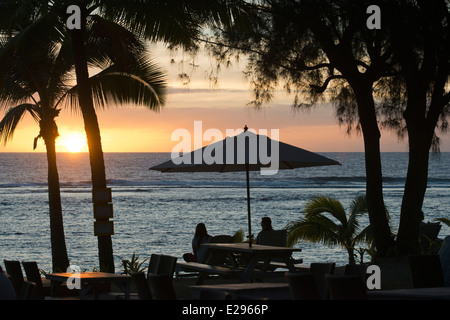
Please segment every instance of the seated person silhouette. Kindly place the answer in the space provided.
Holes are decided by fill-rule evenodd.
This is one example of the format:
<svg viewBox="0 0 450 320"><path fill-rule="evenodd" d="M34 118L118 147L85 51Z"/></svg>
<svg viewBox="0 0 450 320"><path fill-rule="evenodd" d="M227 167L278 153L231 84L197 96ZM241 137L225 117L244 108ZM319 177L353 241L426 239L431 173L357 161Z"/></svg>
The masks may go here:
<svg viewBox="0 0 450 320"><path fill-rule="evenodd" d="M204 223L201 223L197 224L193 240L192 241L192 246L193 252L191 253L186 253L182 256L186 262L201 262L203 258L204 252L205 254L205 249L200 246L202 243L206 243L210 242L211 238L211 237L208 233L206 227Z"/></svg>
<svg viewBox="0 0 450 320"><path fill-rule="evenodd" d="M258 235L256 239L256 244L286 247L286 230L274 230L272 226L271 217L262 217L261 223L262 231Z"/></svg>

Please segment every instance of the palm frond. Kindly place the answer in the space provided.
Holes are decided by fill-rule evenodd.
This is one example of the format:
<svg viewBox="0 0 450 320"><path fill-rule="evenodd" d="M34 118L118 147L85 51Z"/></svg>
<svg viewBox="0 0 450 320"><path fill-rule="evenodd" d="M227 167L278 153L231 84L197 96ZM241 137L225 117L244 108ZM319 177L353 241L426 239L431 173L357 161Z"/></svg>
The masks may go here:
<svg viewBox="0 0 450 320"><path fill-rule="evenodd" d="M348 222L348 232L353 235L358 234L359 222L358 218L362 215L368 213L367 201L365 195L358 195L351 201L349 209Z"/></svg>
<svg viewBox="0 0 450 320"><path fill-rule="evenodd" d="M6 109L12 106L21 104L25 103L31 99L33 93L25 88L24 88L19 84L13 81L2 81L0 78L0 110Z"/></svg>
<svg viewBox="0 0 450 320"><path fill-rule="evenodd" d="M347 222L346 212L342 205L340 201L329 197L322 196L318 196L309 200L307 203L304 211L307 218L314 215L318 215L324 213L328 213L332 215L336 219L344 226L346 226Z"/></svg>
<svg viewBox="0 0 450 320"><path fill-rule="evenodd" d="M54 104L67 90L71 88L75 80L73 58L73 53L72 42L69 37L64 37L61 43L54 46L52 51L49 57L50 63L48 67L49 78L46 90L49 96L49 101Z"/></svg>
<svg viewBox="0 0 450 320"><path fill-rule="evenodd" d="M301 240L320 243L330 246L340 246L347 249L349 256L349 261L353 260L353 252L355 244L365 242L370 246L373 242L373 233L370 225L359 231L358 218L367 211L367 205L365 196L357 196L351 203L348 217L341 203L337 200L332 198L321 196L316 196L308 201L305 208L303 217L290 223L286 226L288 233L287 242L290 247Z"/></svg>
<svg viewBox="0 0 450 320"><path fill-rule="evenodd" d="M334 228L330 228L326 225L323 224L324 220L320 221L311 221L310 219L302 218L288 224L286 228L288 236L287 237L287 245L292 246L302 240L313 242L317 242L325 244L325 245L334 246L338 244L339 240L336 233Z"/></svg>
<svg viewBox="0 0 450 320"><path fill-rule="evenodd" d="M0 4L0 13L1 29L9 33L24 29L28 25L36 18L40 8L45 2L44 1L28 0L24 0L22 1L2 1Z"/></svg>
<svg viewBox="0 0 450 320"><path fill-rule="evenodd" d="M58 96L62 90L57 86L65 80L60 78L69 71L56 73L55 71L63 65L62 63L55 64L55 62L59 55L61 47L59 42L63 40L63 35L59 29L61 24L55 15L46 14L42 14L35 22L27 26L19 33L2 44L0 51L0 73L2 76L0 80L0 107L4 107L19 104L24 102L32 97L34 93L39 92L41 100L45 100L51 104L55 97L44 92ZM70 70L71 64L65 63L65 68ZM30 50L25 50L22 48L33 48ZM51 83L53 83L52 87L48 89Z"/></svg>
<svg viewBox="0 0 450 320"><path fill-rule="evenodd" d="M165 103L166 83L165 75L161 69L151 61L142 56L135 64L125 68L124 71L122 66L112 65L104 70L93 76L90 79L94 104L96 108L106 108L116 105L133 104L147 107L152 110L158 111ZM77 86L73 86L64 97L66 105L68 104L73 109L78 109Z"/></svg>
<svg viewBox="0 0 450 320"><path fill-rule="evenodd" d="M27 112L31 115L36 122L39 122L40 118L39 112L37 108L34 104L25 103L14 107L8 110L3 118L0 123L0 140L5 144L12 139L16 128L18 124Z"/></svg>
<svg viewBox="0 0 450 320"><path fill-rule="evenodd" d="M150 1L130 0L128 1L106 1L102 2L101 11L104 16L111 20L121 24L134 33L151 41L161 41L173 46L182 46L186 48L191 48L195 47L194 39L200 34L201 30L200 26L191 11L191 6L188 2L180 0L164 1Z"/></svg>
<svg viewBox="0 0 450 320"><path fill-rule="evenodd" d="M350 208L350 215L354 215L363 214L367 213L368 209L366 197L365 195L358 195L351 201Z"/></svg>
<svg viewBox="0 0 450 320"><path fill-rule="evenodd" d="M373 230L370 224L369 225L359 232L355 234L354 239L354 243L368 243L366 244L370 247L373 243L374 239Z"/></svg>
<svg viewBox="0 0 450 320"><path fill-rule="evenodd" d="M88 63L91 63L92 59L103 59L107 56L111 64L122 65L127 65L132 62L137 53L142 52L145 48L143 41L128 29L121 25L97 15L93 15L89 17L89 23L87 29L87 34L85 46L86 54L88 58Z"/></svg>

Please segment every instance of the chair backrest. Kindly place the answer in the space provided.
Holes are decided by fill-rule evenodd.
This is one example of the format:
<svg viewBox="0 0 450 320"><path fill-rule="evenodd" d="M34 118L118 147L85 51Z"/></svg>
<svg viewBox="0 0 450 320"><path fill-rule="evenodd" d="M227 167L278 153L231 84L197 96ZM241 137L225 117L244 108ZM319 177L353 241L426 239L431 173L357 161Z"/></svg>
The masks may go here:
<svg viewBox="0 0 450 320"><path fill-rule="evenodd" d="M450 236L447 236L444 238L444 242L441 247L439 251L439 257L440 259L443 272L444 281L444 285L450 287Z"/></svg>
<svg viewBox="0 0 450 320"><path fill-rule="evenodd" d="M24 261L23 260L22 265L25 271L26 276L28 281L34 282L36 286L32 297L33 300L43 300L44 298L44 292L43 285L41 277L37 263L34 261Z"/></svg>
<svg viewBox="0 0 450 320"><path fill-rule="evenodd" d="M175 270L176 265L177 257L166 255L161 255L159 259L159 261L156 274L165 274L169 275L170 278L172 278Z"/></svg>
<svg viewBox="0 0 450 320"><path fill-rule="evenodd" d="M440 222L435 222L437 223L421 223L419 229L419 240L422 242L428 243L437 239L440 230L442 226L441 226Z"/></svg>
<svg viewBox="0 0 450 320"><path fill-rule="evenodd" d="M441 264L440 260L439 255L411 255L413 256L408 256L408 260L410 268L412 281L414 288L437 287L444 286L444 278Z"/></svg>
<svg viewBox="0 0 450 320"><path fill-rule="evenodd" d="M330 294L330 300L367 300L367 290L364 282L360 275L335 275L327 274L325 277Z"/></svg>
<svg viewBox="0 0 450 320"><path fill-rule="evenodd" d="M151 255L147 272L147 276L150 274L168 274L172 278L176 267L177 257L167 255L157 254L151 254Z"/></svg>
<svg viewBox="0 0 450 320"><path fill-rule="evenodd" d="M151 255L150 259L147 273L151 273L155 274L157 273L158 263L159 265L159 260L161 256L160 254L151 254Z"/></svg>
<svg viewBox="0 0 450 320"><path fill-rule="evenodd" d="M173 285L173 277L171 277L167 274L148 274L148 280L151 288L152 294L155 300L176 300L176 294Z"/></svg>
<svg viewBox="0 0 450 320"><path fill-rule="evenodd" d="M363 280L366 281L367 279L367 266L364 264L346 264L344 270L344 275L360 275Z"/></svg>
<svg viewBox="0 0 450 320"><path fill-rule="evenodd" d="M322 300L327 300L329 297L329 293L326 280L325 277L327 274L334 274L335 264L336 263L311 263L310 266L310 272L314 278L314 280L317 286L317 289Z"/></svg>
<svg viewBox="0 0 450 320"><path fill-rule="evenodd" d="M132 272L131 275L132 278L134 283L135 283L139 299L142 300L150 300L152 299L152 295L150 290L149 285L144 273L142 272Z"/></svg>
<svg viewBox="0 0 450 320"><path fill-rule="evenodd" d="M311 273L297 272L286 272L285 277L288 283L290 292L293 300L320 300L319 292L313 276Z"/></svg>
<svg viewBox="0 0 450 320"><path fill-rule="evenodd" d="M233 236L227 235L217 235L212 237L209 242L212 243L233 243L234 239Z"/></svg>
<svg viewBox="0 0 450 320"><path fill-rule="evenodd" d="M283 229L284 230L263 231L261 231L258 235L257 239L257 243L263 245L269 245L273 246L286 247L287 237L287 231Z"/></svg>
<svg viewBox="0 0 450 320"><path fill-rule="evenodd" d="M6 260L4 260L4 263L6 271L14 288L16 295L19 295L23 284L24 282L24 278L21 266L20 261Z"/></svg>
<svg viewBox="0 0 450 320"><path fill-rule="evenodd" d="M33 297L34 291L36 287L36 285L34 282L28 281L24 281L20 292L18 296L17 295L18 300L31 300Z"/></svg>

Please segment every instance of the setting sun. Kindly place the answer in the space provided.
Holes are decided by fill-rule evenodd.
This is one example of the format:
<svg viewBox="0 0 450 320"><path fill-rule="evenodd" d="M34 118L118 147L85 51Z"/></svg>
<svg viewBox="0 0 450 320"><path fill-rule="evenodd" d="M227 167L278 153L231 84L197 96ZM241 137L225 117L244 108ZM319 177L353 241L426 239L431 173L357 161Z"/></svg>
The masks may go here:
<svg viewBox="0 0 450 320"><path fill-rule="evenodd" d="M67 150L68 151L73 153L77 152L81 152L86 146L86 136L80 133L71 133L61 137L62 139L61 143Z"/></svg>

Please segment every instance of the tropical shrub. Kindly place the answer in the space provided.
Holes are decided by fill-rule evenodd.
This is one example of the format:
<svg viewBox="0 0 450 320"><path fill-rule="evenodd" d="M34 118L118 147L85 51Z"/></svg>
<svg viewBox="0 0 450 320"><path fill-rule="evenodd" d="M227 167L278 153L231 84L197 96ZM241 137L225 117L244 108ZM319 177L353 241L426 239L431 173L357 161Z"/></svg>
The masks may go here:
<svg viewBox="0 0 450 320"><path fill-rule="evenodd" d="M348 252L349 263L355 263L355 254L356 244L361 243L365 243L370 248L373 248L373 234L370 225L360 229L359 219L362 215L367 214L367 204L365 195L358 195L351 203L347 214L341 202L333 198L321 196L316 196L308 201L304 210L304 216L290 223L286 226L287 232L287 246L293 246L301 240L313 242L322 243L329 246L341 246ZM365 249L364 251L360 250L358 251L361 257L364 252L370 252L371 249Z"/></svg>

